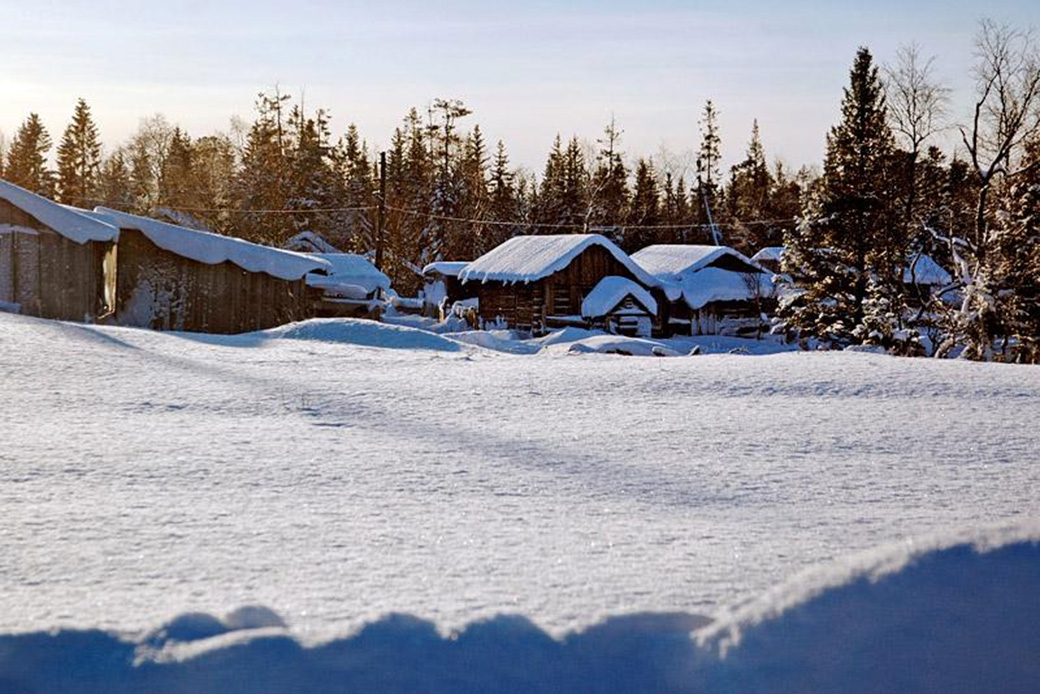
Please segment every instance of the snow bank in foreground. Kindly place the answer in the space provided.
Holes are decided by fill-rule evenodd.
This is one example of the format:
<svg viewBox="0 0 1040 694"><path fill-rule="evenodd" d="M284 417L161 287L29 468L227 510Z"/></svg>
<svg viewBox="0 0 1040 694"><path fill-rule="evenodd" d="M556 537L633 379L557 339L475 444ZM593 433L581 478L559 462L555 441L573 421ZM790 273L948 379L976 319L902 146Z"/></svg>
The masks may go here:
<svg viewBox="0 0 1040 694"><path fill-rule="evenodd" d="M1034 528L948 541L901 546L840 563L772 591L759 600L707 627L703 618L678 613L619 616L556 640L522 617L502 616L472 624L458 633L443 636L432 623L407 615L390 615L347 637L307 647L282 628L276 614L252 607L223 619L197 614L183 616L150 633L133 638L97 631L68 631L0 636L0 690L8 694L61 691L74 694L140 692L247 693L288 692L570 692L629 693L706 692L943 692L1034 692L1040 673L1040 600L1040 531Z"/></svg>
<svg viewBox="0 0 1040 694"><path fill-rule="evenodd" d="M458 352L465 348L460 343L429 332L413 328L359 319L313 319L305 322L291 324L253 334L263 339L281 339L322 341L392 349L418 349L451 352Z"/></svg>

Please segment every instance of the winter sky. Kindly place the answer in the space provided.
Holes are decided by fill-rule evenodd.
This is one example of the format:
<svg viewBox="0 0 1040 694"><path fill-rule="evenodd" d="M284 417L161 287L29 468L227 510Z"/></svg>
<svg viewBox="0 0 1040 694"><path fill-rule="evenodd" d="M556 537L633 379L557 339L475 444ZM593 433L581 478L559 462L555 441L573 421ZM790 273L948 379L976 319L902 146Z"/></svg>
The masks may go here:
<svg viewBox="0 0 1040 694"><path fill-rule="evenodd" d="M57 140L79 95L89 100L107 144L129 137L142 117L161 112L196 136L226 128L232 114L249 120L256 92L274 85L332 113L334 135L354 121L371 144L381 147L410 106L424 108L436 97L460 98L475 112L468 123L479 123L490 141L505 139L514 163L539 170L556 132L594 140L613 115L624 132L623 149L631 156L657 154L662 146L677 155L696 146L698 117L706 99L712 98L720 110L725 164L742 156L754 117L759 119L768 156L782 156L792 167L821 160L826 130L836 121L843 86L857 46L868 45L880 62L891 60L899 46L916 40L926 55L937 55L937 73L956 90L952 116L965 120L970 108L972 38L981 15L1024 28L1040 24L1036 0L924 0L917 2L879 0L869 3L756 0L699 3L674 0L529 0L504 4L477 0L352 2L327 0L145 3L122 0L0 0L0 32L4 46L0 59L0 131L9 139L29 111L38 111Z"/></svg>

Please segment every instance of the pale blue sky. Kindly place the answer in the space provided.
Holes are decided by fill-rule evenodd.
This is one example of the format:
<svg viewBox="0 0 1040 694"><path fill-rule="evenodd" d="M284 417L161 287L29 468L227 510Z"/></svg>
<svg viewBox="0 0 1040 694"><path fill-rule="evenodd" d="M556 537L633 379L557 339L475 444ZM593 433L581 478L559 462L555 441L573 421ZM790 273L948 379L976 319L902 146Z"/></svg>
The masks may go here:
<svg viewBox="0 0 1040 694"><path fill-rule="evenodd" d="M676 153L693 148L698 140L697 121L706 98L713 99L721 113L724 160L730 162L742 156L754 117L759 119L767 152L796 166L821 159L825 133L836 120L843 86L857 46L868 45L880 62L890 60L900 45L917 40L925 54L936 54L938 72L955 90L953 116L967 117L973 32L981 15L1023 27L1040 23L1036 0L880 2L867 3L622 1L528 2L507 5L463 0L444 2L389 1L378 3L316 1L170 2L0 0L0 130L9 138L30 110L39 112L57 140L79 95L89 100L106 142L117 143L134 131L141 118L159 111L197 136L225 127L233 113L249 120L256 92L278 83L284 91L306 94L307 106L330 108L336 135L354 121L373 146L383 146L407 109L443 96L465 100L490 141L504 139L514 162L539 170L556 132L594 139L613 115L624 131L623 149L630 155L653 155L663 146Z"/></svg>

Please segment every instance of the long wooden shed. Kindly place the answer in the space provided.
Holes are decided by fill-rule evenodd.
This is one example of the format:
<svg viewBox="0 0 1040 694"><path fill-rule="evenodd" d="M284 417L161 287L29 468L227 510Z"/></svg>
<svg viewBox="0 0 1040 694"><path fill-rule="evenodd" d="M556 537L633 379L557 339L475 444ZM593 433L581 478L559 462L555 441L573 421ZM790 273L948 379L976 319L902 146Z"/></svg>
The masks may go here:
<svg viewBox="0 0 1040 694"><path fill-rule="evenodd" d="M253 244L243 240L179 226L100 207L91 212L92 216L118 228L119 238L116 268L115 322L123 325L156 329L229 334L264 329L314 316L314 297L306 282L307 273L330 268L327 262L315 257Z"/></svg>
<svg viewBox="0 0 1040 694"><path fill-rule="evenodd" d="M661 304L668 304L664 297L672 290L671 286L658 280L641 268L609 239L597 234L515 236L474 261L459 273L459 279L467 285L476 282L480 317L484 324L497 324L541 334L550 328L571 325L585 325L586 319L582 314L583 301L604 278L612 276L627 278L651 292L661 294ZM658 315L654 323L661 323Z"/></svg>
<svg viewBox="0 0 1040 694"><path fill-rule="evenodd" d="M116 251L115 243L119 235L118 228L63 206L5 181L0 181L0 308L29 315L52 319L94 322L111 314L115 307Z"/></svg>

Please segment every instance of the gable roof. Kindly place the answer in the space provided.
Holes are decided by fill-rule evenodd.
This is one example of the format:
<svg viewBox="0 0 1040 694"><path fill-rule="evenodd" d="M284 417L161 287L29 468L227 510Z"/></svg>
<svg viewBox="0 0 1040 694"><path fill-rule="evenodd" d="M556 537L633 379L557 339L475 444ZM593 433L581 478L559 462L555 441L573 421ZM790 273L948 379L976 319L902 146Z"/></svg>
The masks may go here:
<svg viewBox="0 0 1040 694"><path fill-rule="evenodd" d="M745 267L747 272L765 272L755 262L733 249L725 246L666 244L648 246L633 254L632 258L648 272L659 278L669 281L677 281L681 275L701 270L725 258Z"/></svg>
<svg viewBox="0 0 1040 694"><path fill-rule="evenodd" d="M117 227L137 230L162 249L201 263L213 265L230 262L250 272L262 272L284 280L298 280L314 270L329 269L329 264L319 258L251 243L241 239L186 228L98 206L91 214L95 218Z"/></svg>
<svg viewBox="0 0 1040 694"><path fill-rule="evenodd" d="M619 276L606 276L589 293L582 302L582 316L586 318L595 318L604 316L621 303L626 297L630 296L652 314L657 314L657 303L645 288L627 278Z"/></svg>
<svg viewBox="0 0 1040 694"><path fill-rule="evenodd" d="M786 249L784 246L774 246L772 247L766 247L761 249L752 256L751 260L756 262L765 261L780 261L782 254Z"/></svg>
<svg viewBox="0 0 1040 694"><path fill-rule="evenodd" d="M513 237L469 264L460 272L459 277L463 282L476 281L497 281L509 283L529 283L545 278L565 268L579 255L592 246L602 246L640 282L649 287L659 287L667 291L671 289L666 283L648 273L612 242L604 236L597 234L559 234L555 235L537 235Z"/></svg>
<svg viewBox="0 0 1040 694"><path fill-rule="evenodd" d="M0 198L34 218L39 222L64 237L81 245L91 241L107 242L116 241L119 235L119 228L57 203L6 181L0 180Z"/></svg>
<svg viewBox="0 0 1040 694"><path fill-rule="evenodd" d="M949 285L952 281L952 276L933 259L927 255L921 254L915 259L910 260L902 275L904 284L931 285Z"/></svg>
<svg viewBox="0 0 1040 694"><path fill-rule="evenodd" d="M710 303L721 301L749 301L759 297L767 297L774 291L774 285L769 273L739 273L715 267L706 267L701 270L683 275L680 285L682 290L682 298L691 309L698 310Z"/></svg>

